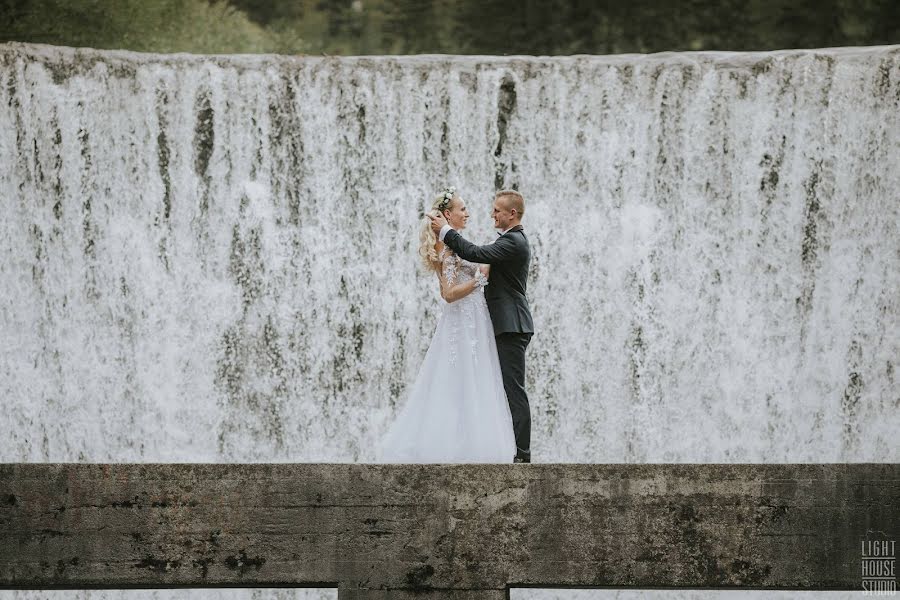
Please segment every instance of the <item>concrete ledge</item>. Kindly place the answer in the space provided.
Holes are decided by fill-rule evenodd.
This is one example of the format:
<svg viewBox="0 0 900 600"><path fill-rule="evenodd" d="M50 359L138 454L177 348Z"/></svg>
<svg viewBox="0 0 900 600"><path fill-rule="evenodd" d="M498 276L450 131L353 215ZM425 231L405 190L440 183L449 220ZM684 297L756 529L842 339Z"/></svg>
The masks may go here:
<svg viewBox="0 0 900 600"><path fill-rule="evenodd" d="M900 464L701 465L410 465L304 464L4 464L0 472L0 587L17 589L135 587L339 587L340 598L504 598L509 587L730 588L820 590L861 590L861 542L866 539L896 539L900 499Z"/></svg>

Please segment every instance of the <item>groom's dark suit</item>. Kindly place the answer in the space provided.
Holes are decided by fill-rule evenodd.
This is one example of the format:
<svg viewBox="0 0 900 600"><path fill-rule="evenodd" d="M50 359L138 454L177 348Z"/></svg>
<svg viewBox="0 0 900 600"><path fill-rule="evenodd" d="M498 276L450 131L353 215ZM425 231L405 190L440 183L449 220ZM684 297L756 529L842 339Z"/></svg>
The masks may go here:
<svg viewBox="0 0 900 600"><path fill-rule="evenodd" d="M464 239L459 233L452 229L446 233L443 241L460 257L471 262L491 265L489 284L485 289L485 296L493 325L503 380L512 416L517 449L516 457L530 461L530 408L524 386L525 378L525 352L534 330L526 294L527 277L531 256L529 244L521 225L517 225L499 237L493 244L478 246Z"/></svg>

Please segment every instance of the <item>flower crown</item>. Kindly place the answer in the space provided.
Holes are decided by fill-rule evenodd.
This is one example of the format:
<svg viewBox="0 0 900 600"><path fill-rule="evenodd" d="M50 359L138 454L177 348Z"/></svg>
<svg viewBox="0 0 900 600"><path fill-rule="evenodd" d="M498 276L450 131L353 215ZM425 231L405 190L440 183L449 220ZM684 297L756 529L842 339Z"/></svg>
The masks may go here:
<svg viewBox="0 0 900 600"><path fill-rule="evenodd" d="M456 189L453 185L444 189L442 193L442 198L436 207L439 212L441 212L447 208L452 200L454 196Z"/></svg>

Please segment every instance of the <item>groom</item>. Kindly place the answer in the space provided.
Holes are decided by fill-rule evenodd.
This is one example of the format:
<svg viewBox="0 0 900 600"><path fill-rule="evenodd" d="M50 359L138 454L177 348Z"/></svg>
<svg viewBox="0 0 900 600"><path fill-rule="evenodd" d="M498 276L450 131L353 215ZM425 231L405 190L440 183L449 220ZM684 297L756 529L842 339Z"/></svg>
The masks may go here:
<svg viewBox="0 0 900 600"><path fill-rule="evenodd" d="M443 215L432 217L432 228L442 241L460 257L471 262L491 265L489 284L485 289L485 296L493 325L503 381L512 416L517 450L514 463L530 463L530 408L524 387L525 377L525 353L533 332L533 324L526 296L526 286L531 254L529 244L520 223L525 210L523 197L518 191L502 190L495 194L493 209L494 227L503 231L492 244L477 246L466 240L448 225Z"/></svg>

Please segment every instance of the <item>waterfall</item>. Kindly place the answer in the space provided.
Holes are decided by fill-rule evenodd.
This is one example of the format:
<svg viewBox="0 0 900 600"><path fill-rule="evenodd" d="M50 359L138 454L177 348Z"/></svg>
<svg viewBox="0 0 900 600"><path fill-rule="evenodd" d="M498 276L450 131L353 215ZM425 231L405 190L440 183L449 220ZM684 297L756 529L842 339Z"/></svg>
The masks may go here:
<svg viewBox="0 0 900 600"><path fill-rule="evenodd" d="M441 304L436 279L417 268L417 231L425 204L444 185L456 185L473 214L465 236L484 244L492 235L489 213L495 189L515 187L527 198L524 225L534 253L528 289L537 330L527 357L536 462L897 462L900 339L900 47L742 53L675 53L605 57L308 57L155 55L11 43L0 46L0 425L0 461L189 462L370 461L374 444L398 411L428 345Z"/></svg>

